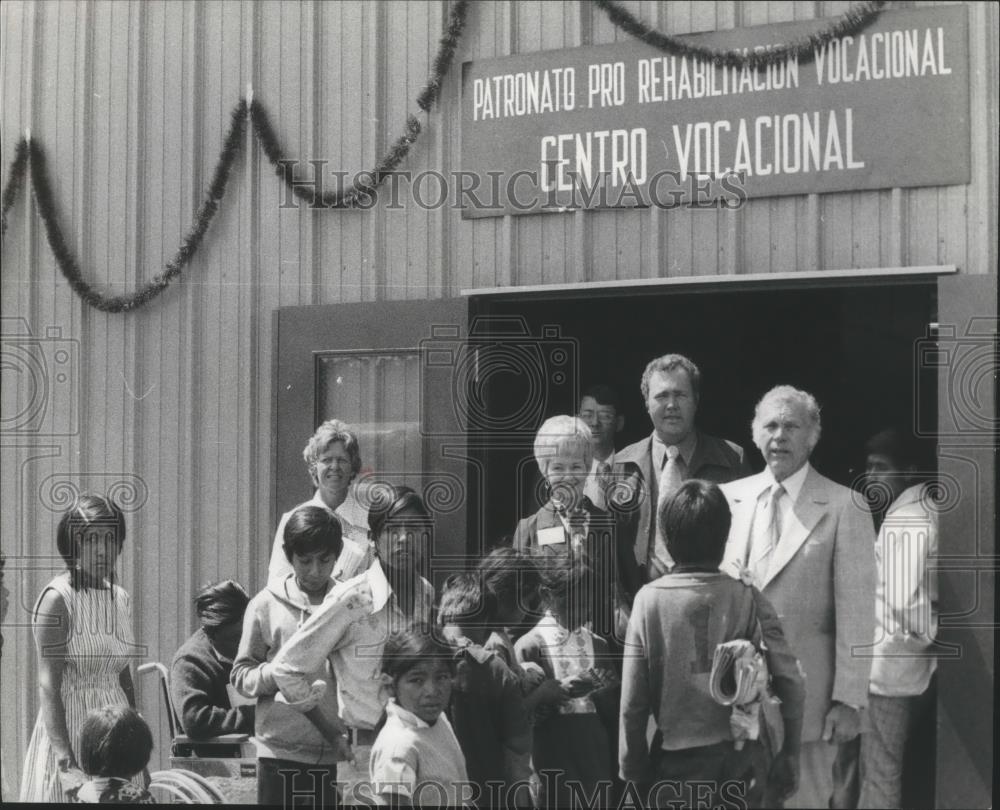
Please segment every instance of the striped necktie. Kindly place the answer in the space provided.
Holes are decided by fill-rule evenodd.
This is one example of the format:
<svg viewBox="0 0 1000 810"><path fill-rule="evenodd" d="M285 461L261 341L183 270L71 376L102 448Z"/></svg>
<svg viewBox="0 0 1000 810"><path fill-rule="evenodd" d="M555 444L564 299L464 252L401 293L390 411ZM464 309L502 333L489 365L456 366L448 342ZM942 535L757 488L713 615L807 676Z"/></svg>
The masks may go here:
<svg viewBox="0 0 1000 810"><path fill-rule="evenodd" d="M673 561L667 549L666 540L661 531L659 516L664 503L678 490L684 479L684 461L677 446L669 444L664 455L664 461L658 485L657 509L652 518L655 524L653 553L649 560L649 579L652 580L668 572L673 566Z"/></svg>
<svg viewBox="0 0 1000 810"><path fill-rule="evenodd" d="M780 539L781 531L781 512L779 502L786 491L782 484L774 483L758 501L753 524L753 534L748 565L755 584L760 588L766 578L772 557Z"/></svg>

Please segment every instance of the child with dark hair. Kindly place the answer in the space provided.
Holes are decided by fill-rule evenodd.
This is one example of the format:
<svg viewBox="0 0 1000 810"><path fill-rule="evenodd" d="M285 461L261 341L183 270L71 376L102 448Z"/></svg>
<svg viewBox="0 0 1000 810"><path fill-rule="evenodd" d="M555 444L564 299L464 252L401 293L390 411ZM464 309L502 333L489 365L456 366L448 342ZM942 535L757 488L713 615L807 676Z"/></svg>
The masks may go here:
<svg viewBox="0 0 1000 810"><path fill-rule="evenodd" d="M118 803L137 804L154 803L153 796L129 780L144 770L148 764L153 747L152 735L147 724L135 710L126 706L109 706L89 712L80 729L79 763L88 780L81 785L75 796L75 801L83 803Z"/></svg>
<svg viewBox="0 0 1000 810"><path fill-rule="evenodd" d="M716 484L696 479L687 481L661 507L658 517L669 554L676 564L670 573L644 586L637 594L628 626L624 660L620 723L620 777L639 786L669 782L674 784L703 783L741 783L739 799L752 807L764 801L777 802L791 793L798 779L798 758L805 684L795 656L789 649L774 609L757 588L719 571L732 519L725 496ZM731 709L713 700L710 689L713 654L718 644L739 639L749 640L764 653L784 721L784 745L771 765L761 742L751 742L737 749L730 726ZM650 752L646 727L651 714L659 730L660 750ZM700 800L691 791L672 796L663 788L659 800L685 804Z"/></svg>
<svg viewBox="0 0 1000 810"><path fill-rule="evenodd" d="M445 586L438 615L445 636L454 649L456 676L449 715L465 756L469 776L478 787L478 806L530 806L529 782L530 770L526 765L531 739L529 718L525 708L519 677L498 655L485 649L483 645L492 627L497 626L498 602L485 588L479 572L469 572L451 576Z"/></svg>
<svg viewBox="0 0 1000 810"><path fill-rule="evenodd" d="M182 644L175 655L171 667L170 684L173 702L180 712L181 727L186 735L195 741L226 734L243 733L252 734L254 729L254 705L232 706L228 690L233 663L237 652L249 596L239 583L228 580L207 586L195 597L195 607L200 623L200 628Z"/></svg>
<svg viewBox="0 0 1000 810"><path fill-rule="evenodd" d="M416 622L431 624L435 589L421 574L430 552L433 526L430 515L419 496L409 487L378 486L373 493L368 518L375 559L365 572L337 585L309 619L284 644L270 664L270 674L288 704L305 713L314 708L316 697L309 674L330 661L337 684L340 717L347 730L355 765L344 765L345 804L359 803L362 797L352 795L354 781L365 778L366 758L375 737L375 725L383 713L385 697L378 680L381 655L387 636Z"/></svg>
<svg viewBox="0 0 1000 810"><path fill-rule="evenodd" d="M517 641L515 649L522 666L540 667L547 679L539 686L533 744L533 764L540 781L541 801L548 806L564 807L580 803L601 806L613 803L614 798L609 791L613 783L613 736L617 710L618 680L614 670L614 658L607 642L586 628L593 611L593 571L578 561L549 557L543 570L541 591L546 611L536 627Z"/></svg>
<svg viewBox="0 0 1000 810"><path fill-rule="evenodd" d="M338 762L347 757L343 739L336 734L342 732L332 672L324 658L307 676L316 696L307 716L311 722L303 722L303 713L281 699L273 674L273 662L279 651L322 603L336 583L330 578L342 547L341 523L331 511L317 505L300 506L287 520L283 533L283 549L293 571L268 585L249 602L244 620L242 636L231 674L232 683L241 694L256 699L255 737L258 753L258 804L284 805L293 789L297 796L312 791L318 805L335 800Z"/></svg>
<svg viewBox="0 0 1000 810"><path fill-rule="evenodd" d="M541 599L540 595L541 577L537 560L510 547L501 546L496 548L480 561L476 568L481 586L486 614L491 617L490 634L484 646L489 650L495 652L514 670L517 666L513 635L518 637L532 627L541 616Z"/></svg>
<svg viewBox="0 0 1000 810"><path fill-rule="evenodd" d="M455 667L452 649L442 640L436 637L430 625L418 624L410 629L394 633L387 639L382 653L381 682L390 696L385 711L384 722L372 748L369 775L374 798L381 804L423 806L457 806L468 800L470 791L463 752L445 713L451 696Z"/></svg>

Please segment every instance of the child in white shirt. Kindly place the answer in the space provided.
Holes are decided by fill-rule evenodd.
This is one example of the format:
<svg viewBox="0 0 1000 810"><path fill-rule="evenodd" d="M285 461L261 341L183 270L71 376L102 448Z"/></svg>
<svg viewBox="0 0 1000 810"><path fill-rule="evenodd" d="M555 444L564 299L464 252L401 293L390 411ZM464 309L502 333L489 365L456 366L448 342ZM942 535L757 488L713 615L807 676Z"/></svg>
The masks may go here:
<svg viewBox="0 0 1000 810"><path fill-rule="evenodd" d="M382 660L382 681L391 696L385 710L385 720L372 749L370 763L370 779L374 801L384 805L441 806L461 806L471 798L473 787L468 778L463 753L444 711L449 705L454 674L453 652L443 640L435 637L429 625L418 625L411 629L393 634L385 644Z"/></svg>

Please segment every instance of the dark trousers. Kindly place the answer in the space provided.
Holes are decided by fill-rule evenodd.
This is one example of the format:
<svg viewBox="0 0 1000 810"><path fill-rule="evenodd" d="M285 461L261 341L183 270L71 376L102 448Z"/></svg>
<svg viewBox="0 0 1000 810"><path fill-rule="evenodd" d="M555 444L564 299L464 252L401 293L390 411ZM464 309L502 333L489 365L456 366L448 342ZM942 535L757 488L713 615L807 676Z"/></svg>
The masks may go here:
<svg viewBox="0 0 1000 810"><path fill-rule="evenodd" d="M669 751L661 750L653 754L652 770L655 780L648 794L648 806L674 808L681 806L695 808L728 807L761 807L765 786L768 756L764 746L757 742L746 742L741 750L736 750L734 743L729 741L707 746Z"/></svg>
<svg viewBox="0 0 1000 810"><path fill-rule="evenodd" d="M324 807L334 807L338 805L336 764L309 764L283 759L259 758L257 769L258 786L257 795L258 804L283 807L302 806L317 808Z"/></svg>

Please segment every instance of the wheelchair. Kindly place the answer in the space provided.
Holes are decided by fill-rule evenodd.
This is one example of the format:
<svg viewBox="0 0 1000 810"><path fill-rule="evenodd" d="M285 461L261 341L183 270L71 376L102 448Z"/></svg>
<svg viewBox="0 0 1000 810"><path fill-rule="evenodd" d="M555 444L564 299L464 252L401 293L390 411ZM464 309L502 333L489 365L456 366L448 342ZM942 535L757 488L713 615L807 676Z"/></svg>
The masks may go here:
<svg viewBox="0 0 1000 810"><path fill-rule="evenodd" d="M238 799L249 796L252 804L256 794L257 758L255 747L248 734L233 733L205 739L194 740L185 734L172 701L169 682L169 670L159 661L140 665L137 670L140 675L151 672L158 673L165 706L170 736L169 761L171 772L186 771L201 778L194 780L203 785L208 781L238 803L246 803Z"/></svg>

